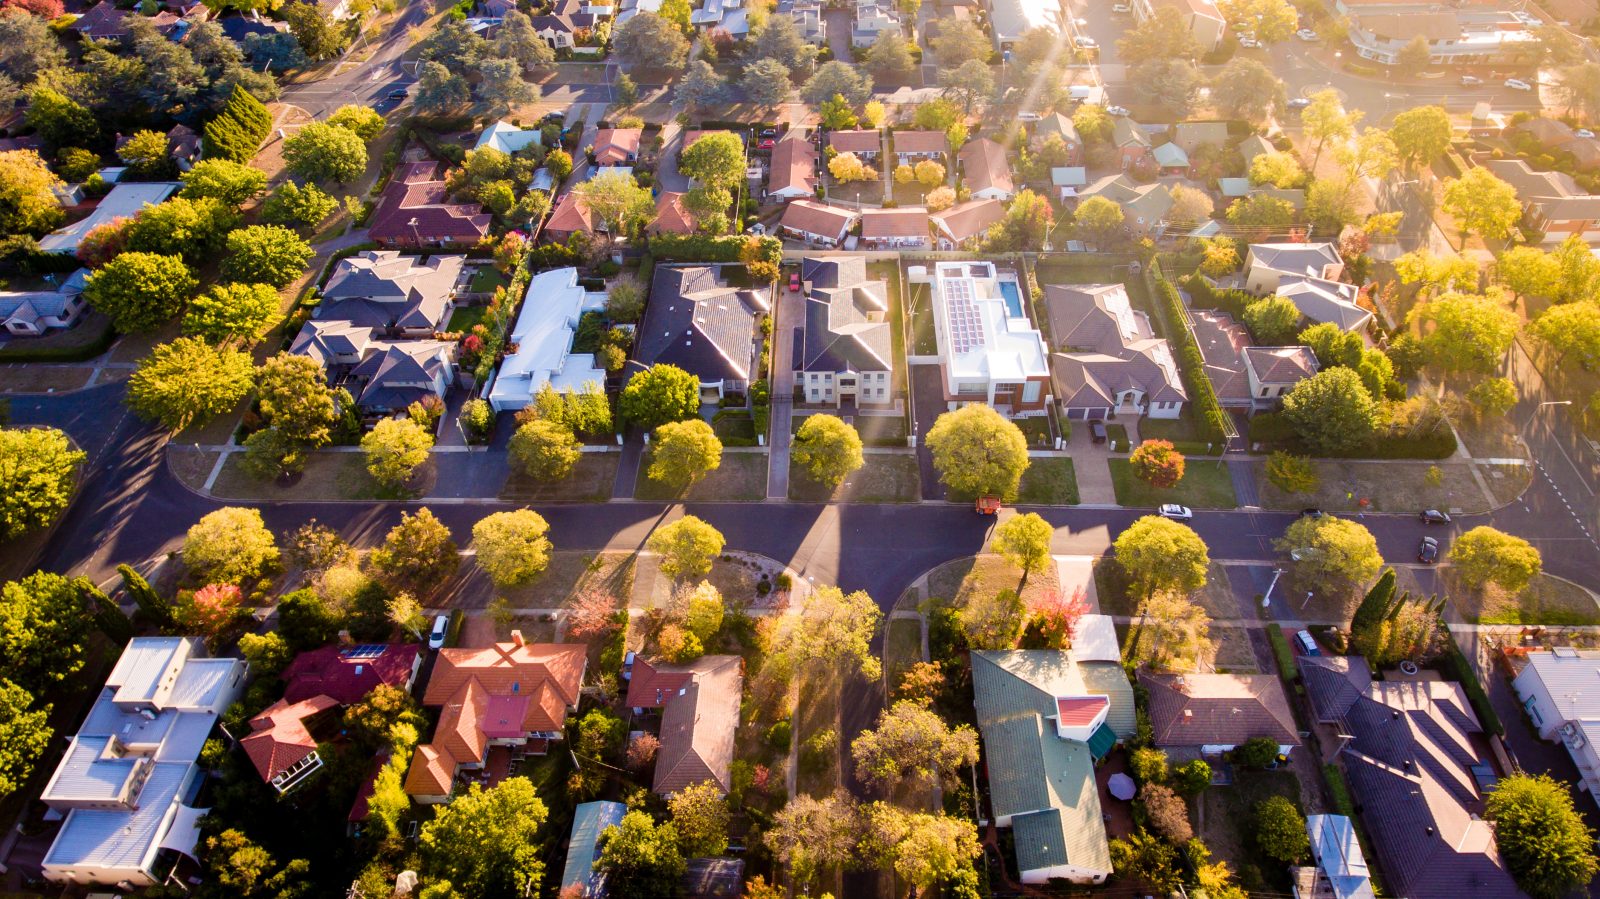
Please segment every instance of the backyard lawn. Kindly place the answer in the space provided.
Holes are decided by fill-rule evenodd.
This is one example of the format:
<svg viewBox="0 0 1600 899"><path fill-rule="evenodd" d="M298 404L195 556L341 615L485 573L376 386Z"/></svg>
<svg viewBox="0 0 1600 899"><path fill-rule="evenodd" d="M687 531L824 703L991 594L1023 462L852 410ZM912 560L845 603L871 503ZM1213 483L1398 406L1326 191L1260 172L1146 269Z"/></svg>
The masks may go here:
<svg viewBox="0 0 1600 899"><path fill-rule="evenodd" d="M477 268L469 280L467 289L469 293L477 293L492 294L496 288L506 286L509 282L507 276L494 267L485 265Z"/></svg>
<svg viewBox="0 0 1600 899"><path fill-rule="evenodd" d="M489 308L485 305L461 306L454 310L445 330L454 333L466 333L483 320Z"/></svg>
<svg viewBox="0 0 1600 899"><path fill-rule="evenodd" d="M937 340L934 328L934 317L930 302L930 286L925 283L909 285L908 296L912 311L913 344L909 351L912 355L930 356L938 354Z"/></svg>
<svg viewBox="0 0 1600 899"><path fill-rule="evenodd" d="M1135 508L1153 508L1166 503L1176 503L1195 508L1229 509L1237 507L1237 500L1230 474L1226 466L1210 461L1191 461L1182 480L1174 488L1162 489L1153 487L1134 476L1130 463L1125 458L1113 458L1108 460L1118 504Z"/></svg>
<svg viewBox="0 0 1600 899"><path fill-rule="evenodd" d="M1234 783L1208 788L1197 801L1205 803L1203 839L1216 858L1227 860L1238 874L1241 886L1252 894L1271 892L1287 894L1290 886L1286 866L1265 857L1261 852L1253 835L1253 823L1257 806L1271 796L1283 796L1300 808L1300 785L1294 772L1287 770L1257 771L1234 768Z"/></svg>

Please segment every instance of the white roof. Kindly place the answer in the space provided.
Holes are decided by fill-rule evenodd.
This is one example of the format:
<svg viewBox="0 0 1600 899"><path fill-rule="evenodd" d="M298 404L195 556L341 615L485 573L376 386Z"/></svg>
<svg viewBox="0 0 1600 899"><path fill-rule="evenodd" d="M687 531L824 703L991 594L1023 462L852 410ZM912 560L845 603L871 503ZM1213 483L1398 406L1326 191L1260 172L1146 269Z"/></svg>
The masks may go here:
<svg viewBox="0 0 1600 899"><path fill-rule="evenodd" d="M1555 712L1565 720L1591 721L1600 719L1600 690L1595 689L1600 680L1600 650L1580 650L1562 647L1548 652L1531 652L1527 654L1528 666L1519 676L1526 678L1531 670L1557 705Z"/></svg>
<svg viewBox="0 0 1600 899"><path fill-rule="evenodd" d="M1076 187L1087 185L1086 167L1078 167L1051 167L1051 174L1052 183L1057 186Z"/></svg>
<svg viewBox="0 0 1600 899"><path fill-rule="evenodd" d="M102 869L131 872L148 867L162 840L171 829L173 807L181 803L183 789L195 765L180 763L156 763L139 796L139 808L133 811L115 810L73 809L68 815L43 861L45 870Z"/></svg>
<svg viewBox="0 0 1600 899"><path fill-rule="evenodd" d="M1048 378L1049 374L1046 349L1041 336L1025 316L1013 319L1007 310L996 268L990 262L941 262L936 267L933 287L936 336L953 394L955 381L1019 382L1030 377ZM1019 282L1012 282L1019 292L1026 290Z"/></svg>
<svg viewBox="0 0 1600 899"><path fill-rule="evenodd" d="M1370 883L1370 874L1350 818L1337 815L1312 815L1307 817L1307 829L1313 857L1327 877L1336 899L1372 899L1374 893Z"/></svg>
<svg viewBox="0 0 1600 899"><path fill-rule="evenodd" d="M990 0L992 26L996 41L1002 43L1014 41L1032 27L1045 27L1055 31L1060 31L1060 4L1045 0Z"/></svg>
<svg viewBox="0 0 1600 899"><path fill-rule="evenodd" d="M540 273L532 279L510 339L518 349L502 362L486 397L497 411L517 410L527 405L544 384L549 383L559 390L578 390L587 382L603 383L606 376L592 354L571 354L570 350L582 312L603 308L606 298L604 293L591 293L578 286L576 268L569 267Z"/></svg>
<svg viewBox="0 0 1600 899"><path fill-rule="evenodd" d="M1072 637L1071 656L1076 662L1102 661L1120 664L1122 660L1113 620L1109 615L1087 614L1080 617Z"/></svg>
<svg viewBox="0 0 1600 899"><path fill-rule="evenodd" d="M1292 302L1304 317L1315 323L1334 323L1344 331L1353 332L1363 328L1373 318L1373 314L1356 303L1358 289L1351 285L1305 276L1283 276L1276 293Z"/></svg>
<svg viewBox="0 0 1600 899"><path fill-rule="evenodd" d="M50 233L39 240L40 249L49 252L74 253L85 234L97 226L118 217L132 217L145 206L160 204L183 185L177 182L118 183L87 217Z"/></svg>
<svg viewBox="0 0 1600 899"><path fill-rule="evenodd" d="M513 154L531 145L541 145L541 133L539 129L522 129L502 119L482 131L474 149L492 147L508 154Z"/></svg>

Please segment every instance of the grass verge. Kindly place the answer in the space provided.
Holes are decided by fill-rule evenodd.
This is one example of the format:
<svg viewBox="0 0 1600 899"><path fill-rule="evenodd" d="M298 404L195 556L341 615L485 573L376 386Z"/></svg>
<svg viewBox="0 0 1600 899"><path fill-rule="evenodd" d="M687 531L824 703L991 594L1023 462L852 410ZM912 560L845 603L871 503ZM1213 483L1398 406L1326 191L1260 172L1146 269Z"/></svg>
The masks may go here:
<svg viewBox="0 0 1600 899"><path fill-rule="evenodd" d="M874 454L864 455L864 465L834 488L817 481L791 457L789 496L792 500L806 502L840 502L885 503L916 502L920 497L920 470L915 456L907 454Z"/></svg>
<svg viewBox="0 0 1600 899"><path fill-rule="evenodd" d="M765 497L769 459L766 452L744 452L724 453L718 468L706 474L702 479L683 491L647 477L652 454L647 451L641 463L634 495L639 500L660 501L682 500L689 501L759 501Z"/></svg>
<svg viewBox="0 0 1600 899"><path fill-rule="evenodd" d="M1238 503L1230 474L1225 466L1209 461L1188 463L1183 479L1176 486L1166 489L1153 487L1135 477L1129 460L1121 458L1112 458L1108 460L1117 502L1123 506L1149 508L1166 503L1177 503L1195 508L1231 509L1236 507Z"/></svg>

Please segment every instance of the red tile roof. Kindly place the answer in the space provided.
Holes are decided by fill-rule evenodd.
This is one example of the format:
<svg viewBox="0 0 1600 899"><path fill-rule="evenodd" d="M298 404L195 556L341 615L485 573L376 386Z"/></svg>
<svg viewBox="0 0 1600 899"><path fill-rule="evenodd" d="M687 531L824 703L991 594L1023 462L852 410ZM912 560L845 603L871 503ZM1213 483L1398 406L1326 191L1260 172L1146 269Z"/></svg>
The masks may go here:
<svg viewBox="0 0 1600 899"><path fill-rule="evenodd" d="M683 205L682 200L684 194L679 192L663 191L656 201L656 218L649 228L654 233L692 234L696 230L693 218Z"/></svg>
<svg viewBox="0 0 1600 899"><path fill-rule="evenodd" d="M864 209L861 213L862 226L861 237L865 240L895 238L927 238L929 233L929 215L925 207L907 207L896 209Z"/></svg>
<svg viewBox="0 0 1600 899"><path fill-rule="evenodd" d="M415 245L438 242L475 245L488 235L492 217L478 204L450 203L441 165L435 162L404 163L397 169L383 195L369 230L372 239L381 243Z"/></svg>
<svg viewBox="0 0 1600 899"><path fill-rule="evenodd" d="M626 705L631 708L654 708L661 707L684 686L692 680L692 672L681 668L657 667L641 659L635 662L627 691Z"/></svg>
<svg viewBox="0 0 1600 899"><path fill-rule="evenodd" d="M851 210L828 206L808 200L798 199L788 204L780 221L782 227L834 240L840 240L856 219L857 214Z"/></svg>
<svg viewBox="0 0 1600 899"><path fill-rule="evenodd" d="M570 234L579 232L593 233L594 229L593 217L574 192L568 192L559 199L550 217L544 226L543 232L563 240Z"/></svg>
<svg viewBox="0 0 1600 899"><path fill-rule="evenodd" d="M602 129L597 132L594 144L595 164L603 166L626 162L638 154L642 136L642 128Z"/></svg>
<svg viewBox="0 0 1600 899"><path fill-rule="evenodd" d="M967 186L973 193L987 189L996 189L1009 193L1014 191L1015 187L1010 168L1003 148L995 142L982 137L967 143L958 154Z"/></svg>
<svg viewBox="0 0 1600 899"><path fill-rule="evenodd" d="M895 131L893 135L894 152L898 154L921 153L939 153L948 152L948 139L944 131Z"/></svg>
<svg viewBox="0 0 1600 899"><path fill-rule="evenodd" d="M326 695L345 705L357 703L379 685L408 688L421 651L417 644L374 644L360 646L327 646L298 655L281 676L286 682L285 699L292 703L320 695Z"/></svg>
<svg viewBox="0 0 1600 899"><path fill-rule="evenodd" d="M1057 697L1057 714L1060 725L1067 727L1083 727L1092 724L1102 711L1109 708L1109 697L1097 695L1098 696L1067 697Z"/></svg>
<svg viewBox="0 0 1600 899"><path fill-rule="evenodd" d="M265 782L270 781L313 753L318 744L304 725L305 719L338 706L338 702L328 696L318 696L311 699L293 703L281 699L250 719L253 732L239 742Z"/></svg>
<svg viewBox="0 0 1600 899"><path fill-rule="evenodd" d="M873 153L881 152L883 147L881 133L874 129L869 130L835 131L829 133L829 144L837 153L860 153L864 152Z"/></svg>
<svg viewBox="0 0 1600 899"><path fill-rule="evenodd" d="M806 140L801 130L795 129L778 142L772 153L768 187L769 192L798 189L810 194L816 189L816 167L817 155L810 141Z"/></svg>

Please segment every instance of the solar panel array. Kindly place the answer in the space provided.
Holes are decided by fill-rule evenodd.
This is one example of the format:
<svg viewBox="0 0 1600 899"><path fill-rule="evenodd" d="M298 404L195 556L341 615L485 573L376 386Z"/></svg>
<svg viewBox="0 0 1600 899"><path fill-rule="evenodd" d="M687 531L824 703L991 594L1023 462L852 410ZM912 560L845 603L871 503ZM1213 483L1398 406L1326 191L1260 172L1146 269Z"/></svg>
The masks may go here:
<svg viewBox="0 0 1600 899"><path fill-rule="evenodd" d="M349 659L369 659L382 655L387 648L385 644L361 644L340 651L343 657Z"/></svg>
<svg viewBox="0 0 1600 899"><path fill-rule="evenodd" d="M944 280L942 286L946 309L946 316L953 350L955 354L960 355L985 344L985 334L982 316L973 297L972 283L964 279Z"/></svg>

